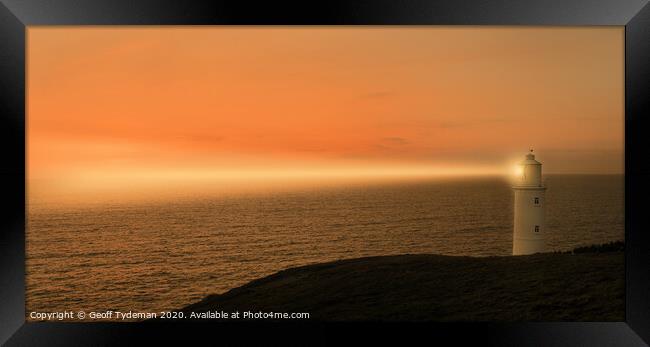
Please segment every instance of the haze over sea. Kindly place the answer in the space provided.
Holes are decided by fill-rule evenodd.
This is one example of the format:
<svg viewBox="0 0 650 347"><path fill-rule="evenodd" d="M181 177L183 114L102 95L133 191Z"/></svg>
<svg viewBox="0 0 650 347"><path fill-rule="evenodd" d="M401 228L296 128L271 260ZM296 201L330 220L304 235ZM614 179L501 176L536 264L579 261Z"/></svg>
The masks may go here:
<svg viewBox="0 0 650 347"><path fill-rule="evenodd" d="M99 204L52 208L30 201L28 208L27 246L27 311L110 310L151 312L176 309L197 301L210 294L220 293L286 268L347 258L412 253L428 253L475 256L509 256L512 250L513 194L507 181L498 177L475 177L471 178L441 178L408 182L360 184L305 188L281 192L218 196L143 203ZM624 240L624 175L546 175L546 230L549 251L570 250L578 246Z"/></svg>

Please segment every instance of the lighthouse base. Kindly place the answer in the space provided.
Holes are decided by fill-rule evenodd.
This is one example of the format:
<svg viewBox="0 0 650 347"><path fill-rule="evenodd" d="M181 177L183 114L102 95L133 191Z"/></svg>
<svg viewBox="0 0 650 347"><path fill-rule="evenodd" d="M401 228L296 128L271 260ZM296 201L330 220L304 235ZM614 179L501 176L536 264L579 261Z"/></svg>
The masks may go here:
<svg viewBox="0 0 650 347"><path fill-rule="evenodd" d="M536 239L513 239L513 255L526 255L530 254L541 253L545 251L545 244L544 240Z"/></svg>

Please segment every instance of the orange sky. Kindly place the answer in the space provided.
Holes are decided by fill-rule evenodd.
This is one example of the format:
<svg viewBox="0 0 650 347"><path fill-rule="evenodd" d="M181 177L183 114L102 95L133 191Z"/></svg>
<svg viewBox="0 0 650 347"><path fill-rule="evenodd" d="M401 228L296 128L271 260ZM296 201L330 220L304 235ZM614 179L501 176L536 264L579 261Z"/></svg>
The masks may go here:
<svg viewBox="0 0 650 347"><path fill-rule="evenodd" d="M133 182L167 185L191 180L204 182L221 179L246 181L271 177L401 175L497 173L533 145L547 173L619 173L623 171L624 82L623 27L556 28L546 27L97 27L29 27L28 32L28 181L48 183L32 186L30 192L59 188L85 190L101 187L138 187Z"/></svg>

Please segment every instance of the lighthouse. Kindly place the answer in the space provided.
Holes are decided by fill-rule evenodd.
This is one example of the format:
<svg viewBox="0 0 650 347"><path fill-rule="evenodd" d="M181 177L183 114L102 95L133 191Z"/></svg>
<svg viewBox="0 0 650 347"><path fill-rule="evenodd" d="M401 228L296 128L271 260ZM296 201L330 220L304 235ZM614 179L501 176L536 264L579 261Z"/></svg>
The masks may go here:
<svg viewBox="0 0 650 347"><path fill-rule="evenodd" d="M532 148L523 161L519 163L518 173L513 187L514 193L514 221L513 244L513 255L522 255L543 252L545 249L545 234L546 232L544 223L545 211L545 193L546 187L543 186L542 179L542 164L536 160Z"/></svg>

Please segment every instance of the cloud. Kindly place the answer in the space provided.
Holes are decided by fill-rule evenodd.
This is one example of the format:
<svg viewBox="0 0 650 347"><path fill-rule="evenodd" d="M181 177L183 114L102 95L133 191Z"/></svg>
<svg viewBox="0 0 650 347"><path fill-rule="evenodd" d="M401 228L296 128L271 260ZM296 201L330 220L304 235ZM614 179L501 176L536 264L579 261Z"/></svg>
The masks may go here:
<svg viewBox="0 0 650 347"><path fill-rule="evenodd" d="M464 125L458 122L442 122L438 125L440 129L441 128L445 129L462 127Z"/></svg>
<svg viewBox="0 0 650 347"><path fill-rule="evenodd" d="M211 143L215 143L222 142L225 138L222 136L207 134L176 134L169 137L185 142L192 142Z"/></svg>
<svg viewBox="0 0 650 347"><path fill-rule="evenodd" d="M381 142L385 144L396 145L406 145L410 143L407 139L400 137L384 137L386 138L382 138Z"/></svg>
<svg viewBox="0 0 650 347"><path fill-rule="evenodd" d="M493 117L491 118L475 119L468 121L448 121L439 123L437 127L444 129L458 128L474 126L482 126L486 124L494 124L517 121L514 119L510 119L503 117Z"/></svg>
<svg viewBox="0 0 650 347"><path fill-rule="evenodd" d="M374 91L376 92L367 93L360 96L360 99L383 99L391 96L395 94L394 93L389 91Z"/></svg>

